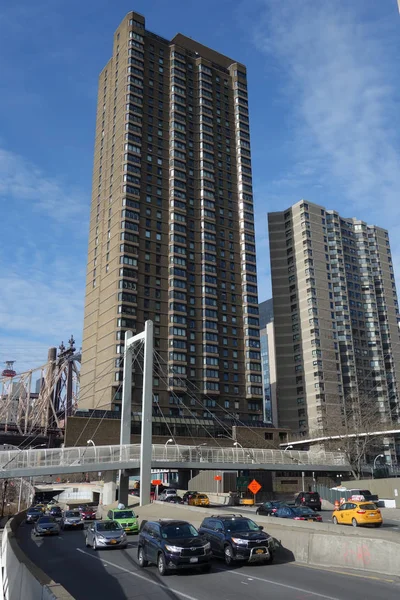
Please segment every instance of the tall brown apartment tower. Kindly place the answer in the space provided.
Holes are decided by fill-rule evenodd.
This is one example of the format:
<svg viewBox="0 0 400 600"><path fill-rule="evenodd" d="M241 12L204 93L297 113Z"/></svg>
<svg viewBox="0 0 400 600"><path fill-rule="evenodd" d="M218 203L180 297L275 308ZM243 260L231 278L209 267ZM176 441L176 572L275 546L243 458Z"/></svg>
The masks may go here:
<svg viewBox="0 0 400 600"><path fill-rule="evenodd" d="M345 406L357 399L378 408L381 424L399 421L400 341L398 324L399 311L388 231L353 218L343 218L336 212L306 201L301 201L285 211L268 214L269 226L276 354L279 424L302 434L331 434Z"/></svg>
<svg viewBox="0 0 400 600"><path fill-rule="evenodd" d="M100 74L98 100L83 342L80 407L120 410L123 344L125 330L142 331L146 320L153 320L155 327L155 350L160 353L167 376L154 377L154 411L163 417L188 419L201 418L211 426L213 415L226 419L232 413L242 420L262 421L262 390L248 102L246 71L244 66L180 34L170 41L146 30L144 17L131 11L114 34L113 56ZM136 370L132 412L141 410L141 377Z"/></svg>

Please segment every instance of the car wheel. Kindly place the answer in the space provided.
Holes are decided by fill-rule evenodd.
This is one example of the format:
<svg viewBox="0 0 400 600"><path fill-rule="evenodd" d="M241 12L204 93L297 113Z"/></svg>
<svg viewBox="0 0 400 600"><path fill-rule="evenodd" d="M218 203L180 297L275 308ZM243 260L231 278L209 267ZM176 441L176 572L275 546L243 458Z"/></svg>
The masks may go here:
<svg viewBox="0 0 400 600"><path fill-rule="evenodd" d="M143 568L147 567L148 563L148 562L145 558L144 551L142 547L139 547L138 552L138 562L140 567Z"/></svg>
<svg viewBox="0 0 400 600"><path fill-rule="evenodd" d="M337 525L338 523L337 517L335 515L332 520L333 522L333 524Z"/></svg>
<svg viewBox="0 0 400 600"><path fill-rule="evenodd" d="M358 523L356 519L354 517L352 520L352 526L354 527L358 527Z"/></svg>
<svg viewBox="0 0 400 600"><path fill-rule="evenodd" d="M230 566L233 562L233 551L231 546L230 545L226 545L224 549L224 556L226 565Z"/></svg>
<svg viewBox="0 0 400 600"><path fill-rule="evenodd" d="M167 575L168 571L167 570L165 558L163 553L161 552L158 557L157 564L158 570L160 575L163 576Z"/></svg>

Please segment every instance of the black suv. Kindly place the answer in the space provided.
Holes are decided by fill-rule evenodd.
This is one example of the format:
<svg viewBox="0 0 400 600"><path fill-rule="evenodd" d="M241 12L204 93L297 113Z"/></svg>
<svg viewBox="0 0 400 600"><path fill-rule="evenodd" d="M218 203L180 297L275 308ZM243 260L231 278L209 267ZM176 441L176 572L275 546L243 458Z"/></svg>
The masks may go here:
<svg viewBox="0 0 400 600"><path fill-rule="evenodd" d="M223 557L227 565L231 565L234 560L241 561L253 562L257 561L272 562L274 557L275 547L273 539L270 535L262 531L263 527L257 525L254 521L239 514L228 514L214 515L204 519L199 529L199 533L204 535L210 543L212 552L216 556Z"/></svg>
<svg viewBox="0 0 400 600"><path fill-rule="evenodd" d="M321 505L321 500L320 496L318 492L300 492L296 498L295 503L296 508L300 506L305 506L313 509L317 511L321 511L322 506Z"/></svg>
<svg viewBox="0 0 400 600"><path fill-rule="evenodd" d="M205 571L210 571L212 554L208 540L198 532L194 526L185 521L164 519L159 521L149 521L142 523L138 541L138 560L140 568L146 567L149 562L157 565L160 575L165 575L172 571L190 568L199 568Z"/></svg>

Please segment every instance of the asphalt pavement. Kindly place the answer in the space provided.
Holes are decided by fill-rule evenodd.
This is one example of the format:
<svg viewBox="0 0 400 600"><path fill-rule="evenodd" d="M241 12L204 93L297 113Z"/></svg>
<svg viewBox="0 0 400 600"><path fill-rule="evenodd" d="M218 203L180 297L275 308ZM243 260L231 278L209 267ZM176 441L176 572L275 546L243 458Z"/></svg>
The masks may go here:
<svg viewBox="0 0 400 600"><path fill-rule="evenodd" d="M221 561L214 561L211 573L184 572L164 577L160 576L154 565L141 570L137 563L137 535L130 536L127 550L109 549L94 551L85 547L85 534L81 531L64 531L58 536L47 538L33 538L31 525L22 524L17 533L21 548L31 559L56 582L62 584L76 600L98 600L106 597L115 600L241 600L272 598L276 600L362 600L380 598L387 600L399 600L400 585L397 578L384 577L309 567L293 563L277 562L271 565L238 565L229 568ZM239 512L252 512L247 509Z"/></svg>

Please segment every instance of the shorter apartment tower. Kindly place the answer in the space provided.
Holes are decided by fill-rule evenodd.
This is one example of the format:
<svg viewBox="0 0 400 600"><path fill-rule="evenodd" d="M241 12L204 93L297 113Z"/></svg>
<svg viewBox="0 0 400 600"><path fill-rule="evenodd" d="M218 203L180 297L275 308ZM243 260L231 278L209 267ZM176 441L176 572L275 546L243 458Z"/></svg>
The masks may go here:
<svg viewBox="0 0 400 600"><path fill-rule="evenodd" d="M263 420L267 423L273 423L274 427L278 427L278 415L276 393L276 372L275 349L275 342L273 316L273 301L272 298L259 304L260 331L261 353L262 376L264 401L263 406Z"/></svg>
<svg viewBox="0 0 400 600"><path fill-rule="evenodd" d="M343 218L336 212L302 200L287 210L268 214L270 243L277 378L277 391L280 426L288 427L302 435L331 435L338 423L343 423L349 408L366 403L377 416L377 426L399 421L399 401L398 384L400 376L399 311L388 232L383 229L353 218Z"/></svg>

